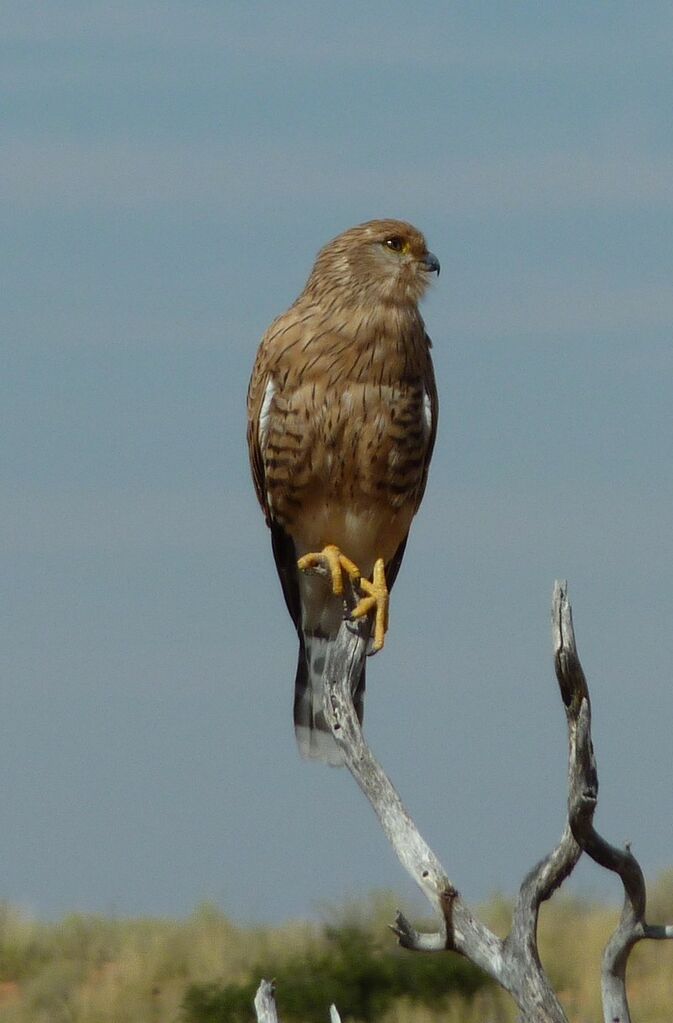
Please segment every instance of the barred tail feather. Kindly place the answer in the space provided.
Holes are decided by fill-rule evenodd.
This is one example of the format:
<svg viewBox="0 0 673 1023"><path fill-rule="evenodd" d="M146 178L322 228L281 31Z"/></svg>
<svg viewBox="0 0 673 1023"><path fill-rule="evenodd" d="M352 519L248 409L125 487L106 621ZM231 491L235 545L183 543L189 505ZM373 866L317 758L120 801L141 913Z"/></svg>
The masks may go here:
<svg viewBox="0 0 673 1023"><path fill-rule="evenodd" d="M343 765L343 757L324 715L323 706L324 683L323 677L329 645L333 638L317 633L304 635L300 647L295 683L294 712L295 733L299 749L302 756L335 766ZM354 706L361 724L363 719L365 683L365 670L364 666L353 695Z"/></svg>

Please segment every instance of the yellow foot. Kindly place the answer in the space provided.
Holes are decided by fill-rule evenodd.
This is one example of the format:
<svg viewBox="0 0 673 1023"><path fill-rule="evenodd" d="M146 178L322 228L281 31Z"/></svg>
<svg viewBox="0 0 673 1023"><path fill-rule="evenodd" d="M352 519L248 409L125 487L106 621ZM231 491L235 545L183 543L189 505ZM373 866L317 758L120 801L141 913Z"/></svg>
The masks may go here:
<svg viewBox="0 0 673 1023"><path fill-rule="evenodd" d="M322 568L330 574L333 593L337 595L342 595L344 591L343 573L345 570L354 586L361 582L361 572L356 565L340 551L339 547L329 544L320 552L309 552L298 560L298 567L302 572L317 568Z"/></svg>
<svg viewBox="0 0 673 1023"><path fill-rule="evenodd" d="M364 578L360 578L360 586L366 595L360 601L351 614L354 619L363 617L373 611L375 612L373 652L377 652L383 647L385 634L388 627L389 592L386 584L384 562L379 558L374 565L373 578L371 582Z"/></svg>

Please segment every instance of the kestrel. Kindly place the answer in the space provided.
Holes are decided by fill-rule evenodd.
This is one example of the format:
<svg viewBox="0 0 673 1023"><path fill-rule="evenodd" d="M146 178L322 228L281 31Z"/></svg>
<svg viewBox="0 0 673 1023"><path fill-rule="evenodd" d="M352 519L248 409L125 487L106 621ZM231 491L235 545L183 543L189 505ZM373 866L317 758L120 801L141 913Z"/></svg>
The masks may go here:
<svg viewBox="0 0 673 1023"><path fill-rule="evenodd" d="M295 683L294 718L296 737L302 755L336 765L343 760L323 714L323 676L327 652L343 621L346 579L361 598L351 617L373 616L371 651L382 648L388 615L388 594L398 574L411 522L423 497L436 431L438 403L430 352L431 343L417 305L439 265L420 232L405 221L375 219L342 233L319 252L304 290L291 307L271 324L260 344L248 391L248 443L255 489L271 532L272 546L285 600L299 637L299 656ZM352 698L362 722L365 677L364 668Z"/></svg>

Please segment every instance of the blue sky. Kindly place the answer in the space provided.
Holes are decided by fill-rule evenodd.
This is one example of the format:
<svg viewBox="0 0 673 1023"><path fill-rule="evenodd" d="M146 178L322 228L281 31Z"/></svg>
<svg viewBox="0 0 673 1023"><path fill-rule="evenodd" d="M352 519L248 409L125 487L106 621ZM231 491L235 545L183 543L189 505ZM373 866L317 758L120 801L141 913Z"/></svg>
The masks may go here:
<svg viewBox="0 0 673 1023"><path fill-rule="evenodd" d="M1 519L3 560L0 896L45 916L80 910L178 914L209 898L240 920L283 920L384 886L414 894L348 774L300 762L290 724L295 643L250 482L244 441L246 384L260 335L301 289L317 249L337 232L373 216L400 216L423 228L443 271L425 306L441 400L441 422L430 483L393 596L390 639L369 669L366 733L455 884L472 900L509 891L560 835L565 805L565 732L550 656L549 603L554 577L569 578L581 655L592 687L601 792L597 823L614 842L630 839L648 876L672 863L673 422L673 158L670 61L673 19L669 4L352 3L9 3L2 11L0 216L3 238ZM585 892L619 898L615 881L584 865L577 882Z"/></svg>

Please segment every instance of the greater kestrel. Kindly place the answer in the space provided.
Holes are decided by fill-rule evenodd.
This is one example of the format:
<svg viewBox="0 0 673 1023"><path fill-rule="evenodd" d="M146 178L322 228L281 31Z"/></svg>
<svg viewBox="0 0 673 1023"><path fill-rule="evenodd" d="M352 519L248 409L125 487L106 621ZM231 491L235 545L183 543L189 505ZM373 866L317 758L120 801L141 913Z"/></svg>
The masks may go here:
<svg viewBox="0 0 673 1023"><path fill-rule="evenodd" d="M273 551L287 606L299 636L299 657L295 685L294 716L296 736L302 755L338 764L342 758L323 715L323 673L328 649L344 618L344 574L361 598L352 616L373 615L373 651L382 647L387 626L388 595L399 570L411 522L423 496L436 432L438 403L430 352L431 343L417 305L439 265L420 232L405 221L375 219L344 232L320 250L304 290L291 307L271 324L259 346L248 394L248 442L255 489L271 532ZM352 698L362 721L365 676L364 670Z"/></svg>

